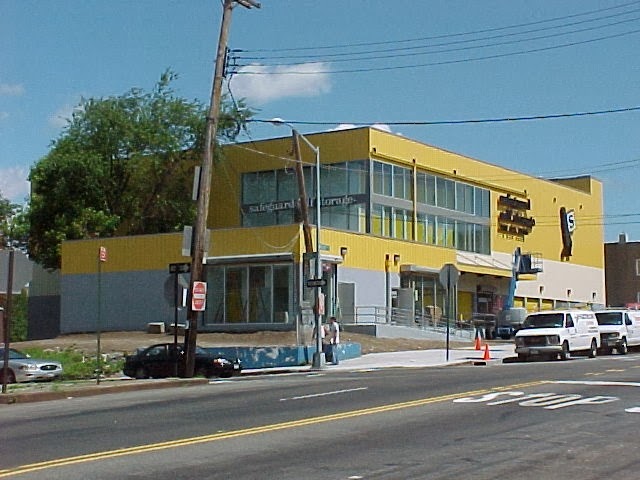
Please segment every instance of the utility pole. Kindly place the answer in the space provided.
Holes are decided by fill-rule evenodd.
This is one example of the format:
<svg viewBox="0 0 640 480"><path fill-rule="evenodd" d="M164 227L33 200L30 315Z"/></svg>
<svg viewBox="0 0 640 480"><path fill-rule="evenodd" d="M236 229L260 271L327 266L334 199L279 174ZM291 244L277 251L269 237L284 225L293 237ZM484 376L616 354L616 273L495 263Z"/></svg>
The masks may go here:
<svg viewBox="0 0 640 480"><path fill-rule="evenodd" d="M225 56L228 40L232 10L238 4L249 9L253 7L260 8L260 4L253 0L224 0L223 11L210 104L206 122L205 140L202 165L198 190L196 220L193 232L190 298L193 294L193 286L195 281L203 281L203 264L206 232L213 162L213 151L218 125L224 69ZM192 377L194 373L198 312L189 307L187 316L188 327L185 333L185 377Z"/></svg>

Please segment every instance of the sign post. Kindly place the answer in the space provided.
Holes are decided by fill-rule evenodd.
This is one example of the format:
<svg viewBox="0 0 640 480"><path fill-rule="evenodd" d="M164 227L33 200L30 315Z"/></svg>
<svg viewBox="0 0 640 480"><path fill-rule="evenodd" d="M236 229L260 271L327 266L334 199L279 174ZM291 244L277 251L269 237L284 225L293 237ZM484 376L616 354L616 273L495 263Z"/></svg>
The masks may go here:
<svg viewBox="0 0 640 480"><path fill-rule="evenodd" d="M179 360L178 349L178 319L179 297L178 275L182 273L190 273L190 263L171 263L169 266L169 273L174 275L174 357L174 376L178 378L178 364Z"/></svg>
<svg viewBox="0 0 640 480"><path fill-rule="evenodd" d="M101 286L102 264L108 261L108 257L107 248L103 246L99 247L97 267L98 272L98 298L97 311L96 340L97 344L96 348L97 358L96 357L97 365L96 382L99 386L102 372L101 338Z"/></svg>
<svg viewBox="0 0 640 480"><path fill-rule="evenodd" d="M446 290L446 310L447 314L446 335L446 361L449 362L450 327L450 319L452 314L454 303L452 300L460 275L459 271L454 264L445 264L441 269L439 275L440 282Z"/></svg>

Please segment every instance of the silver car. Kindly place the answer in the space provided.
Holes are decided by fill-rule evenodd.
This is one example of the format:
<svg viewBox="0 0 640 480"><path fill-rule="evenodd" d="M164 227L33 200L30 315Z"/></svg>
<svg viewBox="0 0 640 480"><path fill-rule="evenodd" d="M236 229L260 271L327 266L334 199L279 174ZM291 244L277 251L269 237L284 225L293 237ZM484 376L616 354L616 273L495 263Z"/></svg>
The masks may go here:
<svg viewBox="0 0 640 480"><path fill-rule="evenodd" d="M56 361L31 358L29 355L10 348L9 351L9 359L8 366L7 383L26 382L42 380L52 380L61 378L63 371L61 363ZM4 347L0 346L0 380L2 379L4 368L4 357L5 351Z"/></svg>

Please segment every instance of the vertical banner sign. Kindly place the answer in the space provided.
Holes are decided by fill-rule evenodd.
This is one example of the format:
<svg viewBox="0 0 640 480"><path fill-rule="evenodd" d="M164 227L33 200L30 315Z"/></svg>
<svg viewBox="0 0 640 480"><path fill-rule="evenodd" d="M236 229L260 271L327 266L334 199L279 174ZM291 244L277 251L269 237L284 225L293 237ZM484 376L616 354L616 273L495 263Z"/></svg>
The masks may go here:
<svg viewBox="0 0 640 480"><path fill-rule="evenodd" d="M192 289L192 305L191 307L193 311L204 311L206 306L206 301L207 283L202 281L194 281Z"/></svg>
<svg viewBox="0 0 640 480"><path fill-rule="evenodd" d="M108 258L107 250L106 247L102 246L100 246L99 249L99 258L100 262L106 262Z"/></svg>

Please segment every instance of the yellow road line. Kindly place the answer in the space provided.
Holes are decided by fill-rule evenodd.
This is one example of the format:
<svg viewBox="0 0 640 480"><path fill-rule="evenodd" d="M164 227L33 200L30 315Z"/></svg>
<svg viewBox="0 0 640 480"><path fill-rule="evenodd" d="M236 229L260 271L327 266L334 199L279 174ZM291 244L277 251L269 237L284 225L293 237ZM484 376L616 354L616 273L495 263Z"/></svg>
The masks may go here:
<svg viewBox="0 0 640 480"><path fill-rule="evenodd" d="M338 413L267 425L176 440L88 454L52 460L20 466L10 469L0 470L0 479L15 475L28 473L46 469L100 460L167 449L233 438L313 425L403 409L422 406L469 396L486 394L490 392L525 388L550 383L549 381L541 380L519 384L464 392L397 403Z"/></svg>

